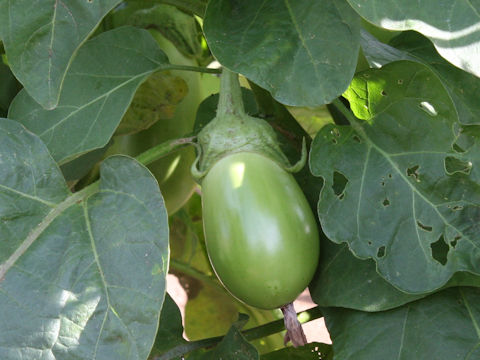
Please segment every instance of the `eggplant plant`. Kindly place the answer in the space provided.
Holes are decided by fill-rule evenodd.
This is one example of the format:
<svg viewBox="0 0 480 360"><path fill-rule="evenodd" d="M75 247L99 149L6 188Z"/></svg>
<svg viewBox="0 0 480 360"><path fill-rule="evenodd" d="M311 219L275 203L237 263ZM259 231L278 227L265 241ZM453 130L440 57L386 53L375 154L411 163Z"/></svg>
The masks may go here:
<svg viewBox="0 0 480 360"><path fill-rule="evenodd" d="M354 0L321 1L145 0L12 0L0 2L0 360L47 360L272 359L374 360L397 359L480 360L480 57L480 5L472 1ZM332 343L307 342L301 324L323 317ZM188 296L182 313L174 298L167 293L167 274L175 275ZM315 306L296 315L291 304L307 286Z"/></svg>

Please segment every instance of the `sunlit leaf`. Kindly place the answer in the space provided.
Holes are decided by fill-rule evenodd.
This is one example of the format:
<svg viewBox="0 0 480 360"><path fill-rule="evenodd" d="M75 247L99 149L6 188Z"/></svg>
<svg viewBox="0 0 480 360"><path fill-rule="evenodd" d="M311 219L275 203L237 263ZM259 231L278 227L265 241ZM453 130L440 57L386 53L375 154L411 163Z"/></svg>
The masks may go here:
<svg viewBox="0 0 480 360"><path fill-rule="evenodd" d="M477 59L480 51L480 3L474 1L460 0L424 0L420 2L415 0L405 0L401 1L391 0L347 0L356 11L364 18L378 26L392 30L415 30L430 38L440 55L456 66L480 77L480 64Z"/></svg>
<svg viewBox="0 0 480 360"><path fill-rule="evenodd" d="M467 125L480 124L480 119L478 115L480 112L480 102L477 101L480 96L480 78L477 77L467 72L454 67L439 55L429 40L416 32L407 31L391 40L391 46L379 42L366 33L362 33L362 46L363 52L370 63L375 67L380 67L391 62L406 59L419 62L429 67L439 78L443 85L450 95L455 106L458 116L460 122Z"/></svg>
<svg viewBox="0 0 480 360"><path fill-rule="evenodd" d="M0 119L0 295L0 358L7 360L52 358L67 359L146 359L152 346L165 293L165 280L168 264L168 238L167 215L157 183L147 169L132 159L122 156L111 157L102 164L100 184L91 186L78 193L70 194L59 169L42 142L15 121Z"/></svg>
<svg viewBox="0 0 480 360"><path fill-rule="evenodd" d="M137 88L152 72L164 68L168 65L168 59L152 37L147 31L131 27L123 27L102 34L87 42L82 46L65 79L58 107L53 110L45 110L25 91L21 91L14 100L9 111L9 118L22 122L28 129L36 134L44 141L55 160L61 163L88 151L106 146L128 107Z"/></svg>
<svg viewBox="0 0 480 360"><path fill-rule="evenodd" d="M0 2L0 31L12 70L31 96L43 107L51 109L57 105L66 74L77 50L93 31L100 21L120 0L73 0L62 2L55 0L34 1L30 0L12 0Z"/></svg>
<svg viewBox="0 0 480 360"><path fill-rule="evenodd" d="M377 270L388 282L405 291L415 293L426 293L442 287L456 271L466 271L480 275L480 241L479 237L480 195L480 154L478 132L473 131L467 136L457 122L453 104L436 76L421 64L405 61L389 64L378 70L372 70L358 75L347 93L353 112L367 121L353 120L351 126L325 126L316 137L312 147L310 166L313 173L323 178L325 183L320 195L318 211L323 230L331 240L338 243L347 242L351 251L360 258L373 258L377 265ZM451 158L469 167L470 171L449 172L446 168L446 161Z"/></svg>

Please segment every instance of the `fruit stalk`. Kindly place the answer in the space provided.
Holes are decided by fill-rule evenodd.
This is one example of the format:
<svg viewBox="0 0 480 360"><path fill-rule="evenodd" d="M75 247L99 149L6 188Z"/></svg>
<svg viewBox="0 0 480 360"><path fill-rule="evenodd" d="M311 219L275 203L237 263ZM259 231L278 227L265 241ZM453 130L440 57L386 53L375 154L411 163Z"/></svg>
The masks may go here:
<svg viewBox="0 0 480 360"><path fill-rule="evenodd" d="M238 79L238 74L230 71L223 67L220 86L219 101L217 111L217 116L234 115L240 117L245 116L244 106L241 92L241 88Z"/></svg>
<svg viewBox="0 0 480 360"><path fill-rule="evenodd" d="M303 346L307 344L307 340L303 330L302 326L297 317L294 307L293 303L290 303L280 308L284 316L284 320L285 328L287 332L284 339L285 346L290 340L295 348L296 347Z"/></svg>

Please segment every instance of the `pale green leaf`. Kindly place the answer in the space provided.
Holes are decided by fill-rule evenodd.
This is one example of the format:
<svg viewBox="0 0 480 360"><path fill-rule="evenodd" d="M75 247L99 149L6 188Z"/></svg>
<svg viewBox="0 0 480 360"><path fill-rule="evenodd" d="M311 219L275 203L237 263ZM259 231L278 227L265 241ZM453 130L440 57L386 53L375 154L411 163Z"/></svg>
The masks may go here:
<svg viewBox="0 0 480 360"><path fill-rule="evenodd" d="M39 138L14 121L0 119L0 296L0 358L5 360L72 359L146 359L153 344L165 291L165 279L168 266L168 234L167 215L157 182L146 168L130 158L122 156L111 157L102 163L100 184L71 195L56 164Z"/></svg>
<svg viewBox="0 0 480 360"><path fill-rule="evenodd" d="M147 31L131 27L123 27L102 34L87 42L81 48L65 79L63 91L57 108L53 110L45 110L25 91L20 92L14 100L9 111L9 118L22 122L28 129L36 134L42 139L57 162L62 163L85 152L106 146L128 107L138 86L153 72L166 66L168 59L151 35Z"/></svg>
<svg viewBox="0 0 480 360"><path fill-rule="evenodd" d="M65 2L60 2L56 0L11 0L0 2L0 31L11 68L15 75L25 87L32 97L45 108L54 108L57 104L67 71L77 50L86 39L90 35L101 20L121 0L72 0Z"/></svg>

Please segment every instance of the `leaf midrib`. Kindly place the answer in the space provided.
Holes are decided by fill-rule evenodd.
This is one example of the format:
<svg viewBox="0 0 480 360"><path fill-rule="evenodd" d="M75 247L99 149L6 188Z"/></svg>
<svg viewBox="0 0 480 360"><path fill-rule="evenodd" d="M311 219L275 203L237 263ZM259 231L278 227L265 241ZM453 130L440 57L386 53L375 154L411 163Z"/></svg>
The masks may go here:
<svg viewBox="0 0 480 360"><path fill-rule="evenodd" d="M0 281L2 281L10 268L12 268L18 260L40 236L56 218L73 205L94 193L98 191L98 184L95 183L90 186L66 198L65 200L54 207L37 226L32 229L27 236L18 247L4 263L0 264Z"/></svg>
<svg viewBox="0 0 480 360"><path fill-rule="evenodd" d="M390 155L374 143L366 133L361 125L357 121L356 119L350 119L352 128L372 147L377 151L388 161L391 166L400 176L404 181L410 188L412 192L417 194L421 198L434 209L438 216L446 226L450 227L456 230L459 235L460 235L476 248L480 250L480 246L474 243L472 239L464 234L460 229L458 229L449 222L447 220L440 212L437 205L434 204L428 199L416 188L411 184L403 173L398 167L396 163L392 160Z"/></svg>

